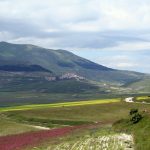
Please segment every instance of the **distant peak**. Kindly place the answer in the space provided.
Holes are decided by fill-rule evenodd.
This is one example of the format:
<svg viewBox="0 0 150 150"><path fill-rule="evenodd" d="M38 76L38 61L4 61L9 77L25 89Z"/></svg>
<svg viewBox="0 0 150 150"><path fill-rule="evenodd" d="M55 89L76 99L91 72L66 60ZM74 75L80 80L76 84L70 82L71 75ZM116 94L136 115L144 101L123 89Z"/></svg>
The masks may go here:
<svg viewBox="0 0 150 150"><path fill-rule="evenodd" d="M4 41L0 41L0 44L11 44L9 43Z"/></svg>

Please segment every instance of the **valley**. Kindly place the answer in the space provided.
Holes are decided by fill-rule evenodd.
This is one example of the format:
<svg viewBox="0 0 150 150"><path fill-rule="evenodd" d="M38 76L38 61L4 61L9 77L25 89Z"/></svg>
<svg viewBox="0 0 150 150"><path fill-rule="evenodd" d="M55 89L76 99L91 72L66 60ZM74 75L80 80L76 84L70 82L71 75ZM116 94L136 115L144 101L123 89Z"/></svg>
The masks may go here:
<svg viewBox="0 0 150 150"><path fill-rule="evenodd" d="M95 63L65 50L59 50L47 49L33 45L27 44L13 44L5 42L0 42L0 120L0 149L5 150L91 150L142 150L149 150L150 148L149 140L150 116L149 94L150 86L150 75L132 71L114 69ZM129 103L124 101L127 97L133 97L134 101Z"/></svg>

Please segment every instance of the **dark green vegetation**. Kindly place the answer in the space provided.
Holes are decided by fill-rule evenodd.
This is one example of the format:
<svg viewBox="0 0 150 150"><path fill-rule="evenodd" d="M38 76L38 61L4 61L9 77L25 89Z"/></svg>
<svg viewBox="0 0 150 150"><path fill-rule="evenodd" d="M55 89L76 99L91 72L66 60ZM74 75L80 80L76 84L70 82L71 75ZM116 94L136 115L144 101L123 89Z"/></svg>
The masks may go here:
<svg viewBox="0 0 150 150"><path fill-rule="evenodd" d="M18 91L22 92L25 91L34 92L51 93L79 93L91 91L91 92L95 90L96 91L103 92L103 90L100 91L98 86L90 84L90 83L84 81L68 80L57 81L55 82L53 81L49 82L44 79L38 78L19 77L15 77L12 82L9 82L1 86L0 89L1 92L14 92ZM13 85L13 89L12 87Z"/></svg>
<svg viewBox="0 0 150 150"><path fill-rule="evenodd" d="M134 124L138 123L143 117L142 116L138 111L138 109L131 109L130 112L130 121Z"/></svg>

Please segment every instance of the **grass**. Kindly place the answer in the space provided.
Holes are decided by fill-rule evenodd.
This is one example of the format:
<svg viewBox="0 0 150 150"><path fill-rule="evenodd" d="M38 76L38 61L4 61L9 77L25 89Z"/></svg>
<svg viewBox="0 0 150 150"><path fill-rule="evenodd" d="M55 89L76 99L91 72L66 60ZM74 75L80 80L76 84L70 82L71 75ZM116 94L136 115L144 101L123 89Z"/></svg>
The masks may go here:
<svg viewBox="0 0 150 150"><path fill-rule="evenodd" d="M131 124L128 119L124 119L117 122L114 126L114 127L116 131L120 131L123 132L123 131L134 135L135 147L136 150L149 150L150 148L150 142L149 144L150 138L150 116L148 115L144 115L144 117L139 123L135 124Z"/></svg>
<svg viewBox="0 0 150 150"><path fill-rule="evenodd" d="M10 135L15 134L27 132L34 131L38 130L39 129L35 129L34 127L29 126L25 124L19 123L11 120L7 118L7 119L4 117L0 116L0 121L1 119L0 124L0 136Z"/></svg>
<svg viewBox="0 0 150 150"><path fill-rule="evenodd" d="M120 100L118 97L117 99L113 99L97 100L82 101L74 102L59 103L51 104L40 104L26 105L18 106L8 107L0 108L0 112L12 111L23 110L38 109L44 108L59 107L66 107L77 106L88 105L101 104L106 103L119 102Z"/></svg>
<svg viewBox="0 0 150 150"><path fill-rule="evenodd" d="M88 129L81 130L79 129L78 131L74 132L67 136L51 140L48 140L41 144L41 143L33 148L29 147L25 150L56 150L61 149L66 150L70 149L71 150L79 150L77 149L84 150L90 149L97 150L102 150L106 149L113 150L113 149L118 150L122 150L129 145L129 144L133 146L133 144L123 140L119 140L119 137L123 135L121 134L119 134L112 130L108 127L98 126L100 127L95 127Z"/></svg>
<svg viewBox="0 0 150 150"><path fill-rule="evenodd" d="M140 96L135 98L137 99L135 100L144 100L149 98L150 100L150 97L146 96Z"/></svg>
<svg viewBox="0 0 150 150"><path fill-rule="evenodd" d="M47 93L43 92L43 93L31 91L25 92L27 91L21 92L0 92L0 107L20 106L23 105L40 104L58 103L66 102L81 101L85 101L91 99L113 99L117 97L121 98L132 97L140 96L141 95L133 94L124 94L123 96L122 91L120 95L118 93L105 93L89 91L84 92L80 93ZM143 95L147 95L149 94L145 94Z"/></svg>
<svg viewBox="0 0 150 150"><path fill-rule="evenodd" d="M59 103L65 102L89 100L90 99L109 99L118 97L122 97L120 95L104 94L97 92L91 92L93 91L88 92L88 91L81 93L72 93L74 94L68 93L40 93L29 91L31 92L0 92L0 107L18 106L21 105L39 104Z"/></svg>
<svg viewBox="0 0 150 150"><path fill-rule="evenodd" d="M88 123L93 122L100 122L105 125L106 124L110 125L119 120L122 119L126 120L128 116L129 110L133 108L137 108L141 112L143 111L150 112L150 106L143 103L128 103L124 102L119 99L109 99L107 100L96 100L76 102L71 102L51 104L33 105L20 106L5 108L1 108L0 113L7 117L4 119L9 119L9 123L3 119L4 125L0 125L0 129L5 130L8 134L9 130L8 124L11 122L11 134L16 134L16 131L13 132L13 128L16 128L15 122L17 125L30 124L37 125L53 127L67 125L75 125ZM125 121L121 122L116 125L117 131L114 132L126 132L132 134L134 134L137 150L141 150L140 148L145 147L142 150L150 150L150 145L148 142L150 139L148 136L150 135L150 119L148 115L144 117L140 123L133 126L129 124ZM76 135L71 135L66 138L60 140L60 142L54 140L54 146L57 142L58 146L63 141L65 144L67 140L72 143L76 142L76 138L74 136L80 137L84 142L84 136L87 133L84 133L80 136ZM86 132L94 132L94 134L99 134L105 131L96 131L96 133L94 129ZM45 145L49 146L50 141ZM43 148L42 143L40 148ZM111 127L108 129L112 131ZM99 130L98 127L96 130ZM25 131L27 131L23 129Z"/></svg>
<svg viewBox="0 0 150 150"><path fill-rule="evenodd" d="M138 102L143 102L150 103L150 96L138 96L134 99Z"/></svg>
<svg viewBox="0 0 150 150"><path fill-rule="evenodd" d="M67 125L76 125L89 123L96 122L108 123L111 124L118 120L119 120L128 116L128 113L131 108L137 108L140 110L146 110L144 109L150 110L150 106L149 105L134 103L117 102L113 103L105 103L101 104L85 105L76 106L58 107L50 107L37 109L16 111L12 111L0 112L6 115L8 117L17 122L32 124L37 125L52 127Z"/></svg>
<svg viewBox="0 0 150 150"><path fill-rule="evenodd" d="M149 93L150 89L150 83L149 85L150 81L150 77L149 76L145 76L147 77L143 77L145 78L136 82L134 82L127 86L129 88L135 89L134 90L135 92L140 93Z"/></svg>

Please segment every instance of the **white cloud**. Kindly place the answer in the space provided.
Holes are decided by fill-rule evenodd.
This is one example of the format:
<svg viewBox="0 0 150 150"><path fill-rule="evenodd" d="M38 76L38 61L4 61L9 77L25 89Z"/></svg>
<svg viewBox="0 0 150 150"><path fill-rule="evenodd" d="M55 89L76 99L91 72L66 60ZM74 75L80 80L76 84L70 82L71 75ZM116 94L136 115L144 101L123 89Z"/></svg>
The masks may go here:
<svg viewBox="0 0 150 150"><path fill-rule="evenodd" d="M142 41L143 42L136 41L134 42L121 42L117 45L113 47L109 48L111 47L107 48L109 47L103 48L106 50L115 50L122 51L120 50L131 51L138 51L145 50L143 51L148 50L150 50L150 42L146 42Z"/></svg>
<svg viewBox="0 0 150 150"><path fill-rule="evenodd" d="M142 29L149 28L150 18L150 2L147 0L125 0L127 1L121 0L104 0L106 1L98 0L78 0L74 1L66 0L43 0L45 1L37 0L28 0L24 1L16 0L7 0L5 1L0 1L0 15L1 17L17 19L30 21L47 27L53 23L61 23L60 27L61 26L69 24L76 22L74 26L76 25L77 21L82 22L87 26L88 26L94 30L95 26L100 29L98 31L107 30L129 29ZM84 22L84 20L89 20L89 22Z"/></svg>
<svg viewBox="0 0 150 150"><path fill-rule="evenodd" d="M136 69L142 66L139 63L139 59L134 59L138 56L137 52L149 52L150 48L150 1L148 0L43 0L45 1L37 0L0 0L0 40L4 41L19 43L29 43L41 46L50 48L73 49L80 51L78 54L80 55L82 50L89 50L93 49L97 50L105 51L105 54L109 55L110 51L117 51L118 55L121 55L115 58L104 56L104 59L98 60L99 58L93 52L91 59L100 63L118 68ZM149 58L145 58L145 61L141 64L146 66ZM130 51L126 56L122 56L122 52L126 51ZM108 59L112 61L108 63ZM132 53L132 56L129 54Z"/></svg>

